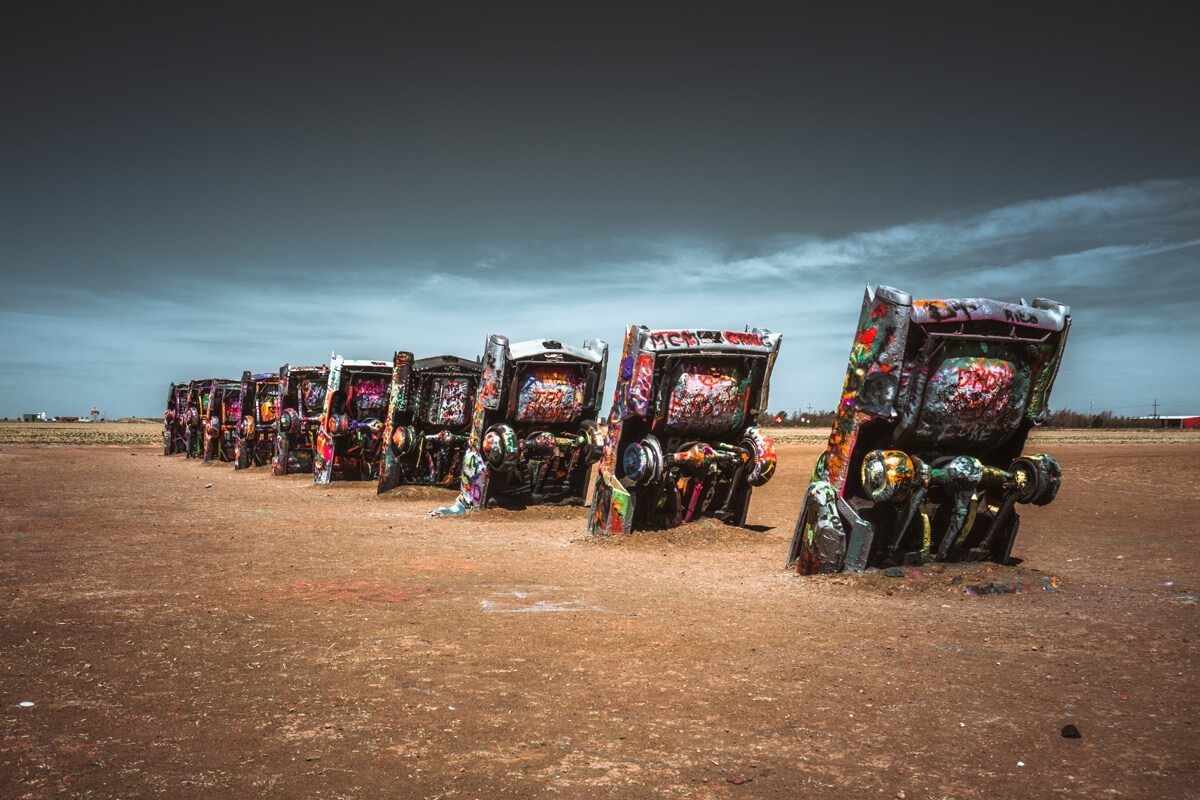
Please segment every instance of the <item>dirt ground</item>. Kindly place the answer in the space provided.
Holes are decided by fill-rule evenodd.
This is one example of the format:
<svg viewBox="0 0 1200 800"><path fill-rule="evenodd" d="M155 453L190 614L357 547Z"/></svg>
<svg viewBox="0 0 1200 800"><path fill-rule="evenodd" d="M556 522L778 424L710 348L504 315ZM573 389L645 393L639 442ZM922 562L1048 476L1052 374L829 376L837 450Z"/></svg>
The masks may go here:
<svg viewBox="0 0 1200 800"><path fill-rule="evenodd" d="M1044 445L1065 464L1064 487L1053 506L1024 511L1016 565L926 568L897 579L880 574L804 578L780 570L817 444L785 444L776 478L753 497L749 531L709 524L609 541L584 540L585 509L539 508L434 521L425 512L452 499L449 492L419 489L381 498L362 483L315 487L308 476L278 477L163 457L150 446L0 447L0 797L648 798L1178 798L1199 795L1197 662L1200 636L1200 439L1122 435L1124 439ZM974 596L963 589L992 581L1020 583L1024 593ZM1066 724L1077 725L1083 738L1063 738Z"/></svg>

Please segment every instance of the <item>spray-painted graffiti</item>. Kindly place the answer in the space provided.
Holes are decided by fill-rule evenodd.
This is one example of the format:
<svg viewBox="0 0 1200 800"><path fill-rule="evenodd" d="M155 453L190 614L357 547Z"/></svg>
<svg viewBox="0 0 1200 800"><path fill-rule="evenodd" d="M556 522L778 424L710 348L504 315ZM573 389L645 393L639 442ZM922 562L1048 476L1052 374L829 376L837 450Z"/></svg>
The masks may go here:
<svg viewBox="0 0 1200 800"><path fill-rule="evenodd" d="M632 370L632 374L627 376L629 383L626 392L627 402L630 408L641 414L645 414L648 410L653 389L654 358L650 353L642 352L637 354L635 364Z"/></svg>
<svg viewBox="0 0 1200 800"><path fill-rule="evenodd" d="M316 452L317 431L323 411L328 379L328 366L294 366L286 363L279 369L278 399L278 413L275 419L274 453L271 464L274 476L312 471Z"/></svg>
<svg viewBox="0 0 1200 800"><path fill-rule="evenodd" d="M967 298L951 300L912 300L911 315L914 324L933 324L977 321L1000 322L1029 328L1052 331L1057 329L1062 318L1061 306L1053 301L1035 300L1033 306L1006 302L983 298Z"/></svg>
<svg viewBox="0 0 1200 800"><path fill-rule="evenodd" d="M954 559L1007 559L1017 532L1016 503L1046 504L1055 496L1062 475L1054 458L1020 455L1029 431L1041 418L1061 357L1070 323L1069 308L1053 301L1037 300L1032 307L977 298L957 300L914 300L891 288L881 287L865 297L833 429L802 505L788 561L804 573L862 569L868 565Z"/></svg>
<svg viewBox="0 0 1200 800"><path fill-rule="evenodd" d="M188 449L187 430L187 425L189 394L189 383L172 383L169 388L166 405L163 416L164 425L163 434L163 454L168 455L186 453Z"/></svg>
<svg viewBox="0 0 1200 800"><path fill-rule="evenodd" d="M235 468L240 469L265 465L271 462L276 451L277 421L280 386L280 376L276 373L253 374L247 371L242 376L237 403L239 410L239 422L235 430Z"/></svg>
<svg viewBox="0 0 1200 800"><path fill-rule="evenodd" d="M751 383L749 373L736 363L697 359L681 362L672 375L665 426L676 431L701 433L740 428L744 422L750 397Z"/></svg>
<svg viewBox="0 0 1200 800"><path fill-rule="evenodd" d="M533 502L582 503L591 466L602 454L602 438L596 425L608 348L603 341L587 340L582 347L572 347L550 339L510 344L506 337L495 334L488 338L481 361L482 375L474 403L471 430L463 458L459 496L454 505L433 511L434 516L455 515L493 502L515 504Z"/></svg>
<svg viewBox="0 0 1200 800"><path fill-rule="evenodd" d="M719 352L730 346L738 348L759 350L765 352L773 352L774 348L770 338L755 331L729 331L711 330L665 329L650 331L646 339L641 345L642 351L680 350L705 350Z"/></svg>
<svg viewBox="0 0 1200 800"><path fill-rule="evenodd" d="M563 423L574 421L584 403L584 388L582 370L578 366L533 365L523 371L519 388L515 418L520 422Z"/></svg>
<svg viewBox="0 0 1200 800"><path fill-rule="evenodd" d="M203 435L202 457L205 462L230 462L236 460L236 433L242 417L241 410L241 382L229 380L213 380L205 404L207 412L203 419Z"/></svg>
<svg viewBox="0 0 1200 800"><path fill-rule="evenodd" d="M431 386L429 410L426 420L432 423L447 426L456 426L463 425L467 422L472 402L472 382L469 378L446 377L436 379Z"/></svg>
<svg viewBox="0 0 1200 800"><path fill-rule="evenodd" d="M782 337L759 328L740 333L712 331L654 331L634 325L627 330L600 468L596 481L589 530L593 534L623 534L637 529L678 526L702 516L712 516L735 525L744 524L753 487L766 483L774 473L776 458L773 440L752 424L765 410L770 374Z"/></svg>
<svg viewBox="0 0 1200 800"><path fill-rule="evenodd" d="M331 360L323 410L317 429L317 439L314 463L314 482L324 484L336 478L354 480L377 479L383 448L383 436L388 398L388 388L392 373L392 364L381 361L349 361L335 354Z"/></svg>
<svg viewBox="0 0 1200 800"><path fill-rule="evenodd" d="M410 352L397 352L394 357L390 399L384 433L384 451L376 489L381 493L403 484L417 484L450 487L457 485L461 475L469 436L470 415L482 370L478 362L448 355L413 361Z"/></svg>

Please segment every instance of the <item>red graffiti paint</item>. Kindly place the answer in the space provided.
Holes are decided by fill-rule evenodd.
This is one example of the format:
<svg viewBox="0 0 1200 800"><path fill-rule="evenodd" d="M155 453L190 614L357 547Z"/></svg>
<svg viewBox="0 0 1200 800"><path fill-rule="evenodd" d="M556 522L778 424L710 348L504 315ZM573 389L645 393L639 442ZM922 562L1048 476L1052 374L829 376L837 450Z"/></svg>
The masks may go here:
<svg viewBox="0 0 1200 800"><path fill-rule="evenodd" d="M765 346L763 337L760 333L752 332L747 332L725 331L724 338L727 343L736 345L762 347Z"/></svg>

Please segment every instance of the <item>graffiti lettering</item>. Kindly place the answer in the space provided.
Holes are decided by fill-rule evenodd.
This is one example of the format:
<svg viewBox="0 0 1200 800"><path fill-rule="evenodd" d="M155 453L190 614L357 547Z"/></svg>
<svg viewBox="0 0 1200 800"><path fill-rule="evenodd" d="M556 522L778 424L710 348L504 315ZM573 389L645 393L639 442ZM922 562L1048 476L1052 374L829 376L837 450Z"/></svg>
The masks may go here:
<svg viewBox="0 0 1200 800"><path fill-rule="evenodd" d="M963 369L959 369L957 377L957 387L962 390L977 392L988 392L993 391L1002 386L1006 387L1011 380L1012 372L1010 368L1003 368L999 366L989 365Z"/></svg>
<svg viewBox="0 0 1200 800"><path fill-rule="evenodd" d="M652 332L650 336L650 341L653 347L668 349L672 348L693 347L697 346L700 340L694 332L689 330L665 330Z"/></svg>
<svg viewBox="0 0 1200 800"><path fill-rule="evenodd" d="M964 317L968 320L972 319L972 315L978 308L978 303L973 300L935 300L922 303L932 319L939 322Z"/></svg>
<svg viewBox="0 0 1200 800"><path fill-rule="evenodd" d="M1018 308L1004 308L1004 314L1006 321L1018 324L1038 324L1038 319L1037 315L1029 311Z"/></svg>
<svg viewBox="0 0 1200 800"><path fill-rule="evenodd" d="M726 331L724 334L725 341L731 344L737 345L761 347L765 345L762 335L758 333Z"/></svg>

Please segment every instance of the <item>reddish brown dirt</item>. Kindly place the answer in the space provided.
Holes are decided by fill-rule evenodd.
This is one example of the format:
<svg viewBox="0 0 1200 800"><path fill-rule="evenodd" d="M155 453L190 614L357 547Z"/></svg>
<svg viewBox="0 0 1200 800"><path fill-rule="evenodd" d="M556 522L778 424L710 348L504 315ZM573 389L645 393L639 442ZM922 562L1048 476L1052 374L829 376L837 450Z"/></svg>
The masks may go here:
<svg viewBox="0 0 1200 800"><path fill-rule="evenodd" d="M1200 607L1182 597L1200 591L1200 451L1192 444L1062 445L1051 448L1067 466L1064 487L1054 506L1025 511L1016 567L951 567L897 579L881 576L802 578L780 570L816 446L784 445L778 477L754 497L751 532L710 525L607 542L583 541L584 509L541 508L433 521L424 515L450 493L422 490L380 498L365 484L316 488L306 476L278 478L159 456L149 447L0 447L0 797L297 797L494 798L498 797L1165 798L1195 796L1199 769L1197 664ZM963 583L1009 579L1032 587L1029 593L980 597L963 594ZM1078 741L1059 736L1067 722L1083 731ZM1059 589L1042 590L1042 576L1057 576Z"/></svg>

